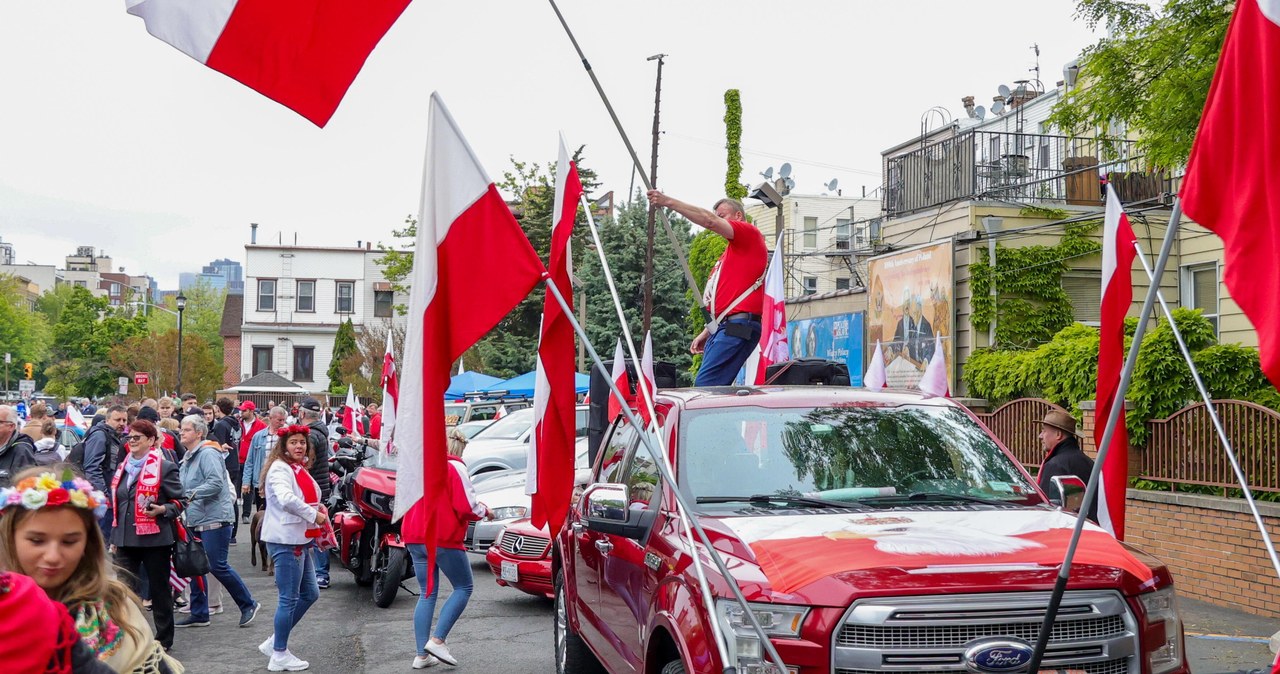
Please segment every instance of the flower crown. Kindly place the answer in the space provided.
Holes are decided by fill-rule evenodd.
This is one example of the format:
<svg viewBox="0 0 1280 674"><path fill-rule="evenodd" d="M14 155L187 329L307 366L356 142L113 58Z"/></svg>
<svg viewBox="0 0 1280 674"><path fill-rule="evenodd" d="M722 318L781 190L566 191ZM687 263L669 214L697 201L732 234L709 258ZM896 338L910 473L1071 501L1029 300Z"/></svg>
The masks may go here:
<svg viewBox="0 0 1280 674"><path fill-rule="evenodd" d="M300 434L305 435L309 435L311 429L309 426L297 424L281 427L276 434L282 439L286 439L291 435Z"/></svg>
<svg viewBox="0 0 1280 674"><path fill-rule="evenodd" d="M21 480L15 486L0 488L0 510L19 505L29 510L66 505L92 510L97 517L102 517L108 507L105 495L84 478L76 477L72 470L68 469L63 472L61 481L51 472L47 472Z"/></svg>

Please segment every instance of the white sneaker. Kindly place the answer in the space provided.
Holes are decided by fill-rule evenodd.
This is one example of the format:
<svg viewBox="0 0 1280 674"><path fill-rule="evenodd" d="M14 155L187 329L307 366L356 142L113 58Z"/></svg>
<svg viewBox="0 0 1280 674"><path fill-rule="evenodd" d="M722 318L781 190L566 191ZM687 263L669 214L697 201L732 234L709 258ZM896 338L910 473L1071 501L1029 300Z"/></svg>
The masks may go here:
<svg viewBox="0 0 1280 674"><path fill-rule="evenodd" d="M424 656L415 656L412 666L413 669L423 669L437 665L440 661L438 658L432 655L428 655Z"/></svg>
<svg viewBox="0 0 1280 674"><path fill-rule="evenodd" d="M258 650L264 655L270 657L273 653L273 649L274 635L270 635L263 643L259 645Z"/></svg>
<svg viewBox="0 0 1280 674"><path fill-rule="evenodd" d="M309 663L298 658L287 649L282 653L277 653L273 651L268 664L268 671L301 671L309 668Z"/></svg>
<svg viewBox="0 0 1280 674"><path fill-rule="evenodd" d="M438 643L428 640L425 646L425 650L431 655L435 656L440 661L452 666L456 666L459 662L451 654L447 646L443 643Z"/></svg>

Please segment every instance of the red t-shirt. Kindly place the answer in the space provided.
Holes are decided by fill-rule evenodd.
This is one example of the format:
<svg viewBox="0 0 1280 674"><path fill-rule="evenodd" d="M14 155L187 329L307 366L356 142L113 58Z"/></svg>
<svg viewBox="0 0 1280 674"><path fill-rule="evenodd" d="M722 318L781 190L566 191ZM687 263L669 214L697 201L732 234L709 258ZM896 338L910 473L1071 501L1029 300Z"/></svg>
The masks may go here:
<svg viewBox="0 0 1280 674"><path fill-rule="evenodd" d="M728 241L728 246L713 268L707 284L715 283L712 306L707 307L718 317L722 314L744 312L761 314L763 304L763 284L735 305L734 301L763 276L767 263L767 249L764 237L757 228L746 222L728 220L734 231L734 238Z"/></svg>

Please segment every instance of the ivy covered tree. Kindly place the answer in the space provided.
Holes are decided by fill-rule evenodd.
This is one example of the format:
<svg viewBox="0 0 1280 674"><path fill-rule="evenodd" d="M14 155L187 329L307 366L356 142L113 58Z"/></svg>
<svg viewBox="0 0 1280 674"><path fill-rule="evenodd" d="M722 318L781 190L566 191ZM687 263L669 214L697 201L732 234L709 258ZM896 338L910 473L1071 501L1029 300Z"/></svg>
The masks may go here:
<svg viewBox="0 0 1280 674"><path fill-rule="evenodd" d="M329 392L336 394L346 393L350 373L344 370L343 365L346 360L358 352L355 330L352 322L350 318L341 323L336 334L329 367L327 371L327 376L329 380Z"/></svg>
<svg viewBox="0 0 1280 674"><path fill-rule="evenodd" d="M725 192L728 197L740 200L745 199L748 194L748 187L741 183L742 159L740 143L742 131L742 107L739 89L729 89L724 93L724 98L726 110L725 114L727 163L725 185Z"/></svg>

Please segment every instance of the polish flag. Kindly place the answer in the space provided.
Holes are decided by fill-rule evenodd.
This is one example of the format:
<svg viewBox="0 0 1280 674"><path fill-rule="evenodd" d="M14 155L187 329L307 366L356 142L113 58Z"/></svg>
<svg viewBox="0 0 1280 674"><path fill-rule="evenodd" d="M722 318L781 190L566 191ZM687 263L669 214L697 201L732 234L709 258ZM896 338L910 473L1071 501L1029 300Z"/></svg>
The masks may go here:
<svg viewBox="0 0 1280 674"><path fill-rule="evenodd" d="M763 324L760 342L749 358L746 364L745 381L759 385L765 383L768 366L791 359L786 327L786 318L784 282L784 273L781 254L782 248L782 233L779 233L776 245L765 274L762 315Z"/></svg>
<svg viewBox="0 0 1280 674"><path fill-rule="evenodd" d="M203 64L238 81L294 111L321 127L326 125L371 52L407 6L410 0L365 0L358 2L315 0L126 0L126 11L143 19L148 32Z"/></svg>
<svg viewBox="0 0 1280 674"><path fill-rule="evenodd" d="M887 375L882 348L880 340L877 340L875 349L863 378L863 387L869 389L881 389L886 387L887 383Z"/></svg>
<svg viewBox="0 0 1280 674"><path fill-rule="evenodd" d="M379 442L382 451L387 455L395 455L394 436L396 413L398 407L399 385L393 351L392 336L392 331L388 330L381 380L383 394L382 398L381 423Z"/></svg>
<svg viewBox="0 0 1280 674"><path fill-rule="evenodd" d="M918 385L919 390L931 396L942 397L949 397L949 389L946 362L940 335L935 334L935 345L933 354Z"/></svg>
<svg viewBox="0 0 1280 674"><path fill-rule="evenodd" d="M653 351L651 333L646 333L640 364L637 368L643 387L638 387L638 392L641 397L638 404L640 417L648 424L649 420L649 410L656 391L654 370Z"/></svg>
<svg viewBox="0 0 1280 674"><path fill-rule="evenodd" d="M362 436L358 423L361 415L360 410L360 403L354 393L353 386L349 384L348 393L341 414L342 424L350 430L352 436L358 438Z"/></svg>
<svg viewBox="0 0 1280 674"><path fill-rule="evenodd" d="M1276 185L1280 183L1280 72L1280 0L1238 0L1194 142L1180 194L1184 211L1189 217L1221 237L1224 245L1224 281L1231 295L1257 330L1261 368L1275 387L1280 388L1280 264L1280 199L1276 198Z"/></svg>
<svg viewBox="0 0 1280 674"><path fill-rule="evenodd" d="M68 404L66 411L66 424L86 429L90 426L78 408L73 404Z"/></svg>
<svg viewBox="0 0 1280 674"><path fill-rule="evenodd" d="M400 397L401 418L396 430L398 465L394 520L398 520L412 507L425 498L421 529L414 533L435 542L439 507L448 504L445 420L440 408L454 362L525 298L545 273L542 263L492 181L485 172L437 93L431 95L423 186L414 255ZM428 566L434 563L435 545L427 545ZM483 283L485 292L476 292L477 283Z"/></svg>
<svg viewBox="0 0 1280 674"><path fill-rule="evenodd" d="M535 377L534 408L534 431L531 436L528 450L526 492L532 496L530 520L535 527L546 526L551 533L558 532L565 521L573 491L576 427L575 346L573 328L553 295L547 290L544 301ZM569 260L569 243L583 190L576 166L571 160L561 136L559 147L548 269L551 281L563 296L566 303L572 306Z"/></svg>
<svg viewBox="0 0 1280 674"><path fill-rule="evenodd" d="M1133 299L1131 268L1136 255L1136 237L1112 185L1106 186L1106 204L1102 255L1101 296L1101 319L1095 416L1095 427L1101 433L1105 427L1119 385L1124 359L1124 321ZM1128 441L1124 412L1122 408L1102 469L1102 488L1097 492L1100 500L1097 511L1100 525L1119 540L1124 540L1125 503L1128 478ZM1100 442L1100 435L1094 441Z"/></svg>
<svg viewBox="0 0 1280 674"><path fill-rule="evenodd" d="M621 340L619 337L612 363L611 379L625 398L630 392L630 384L627 372L626 362ZM623 402L610 393L608 404L608 419L610 423L621 413Z"/></svg>

